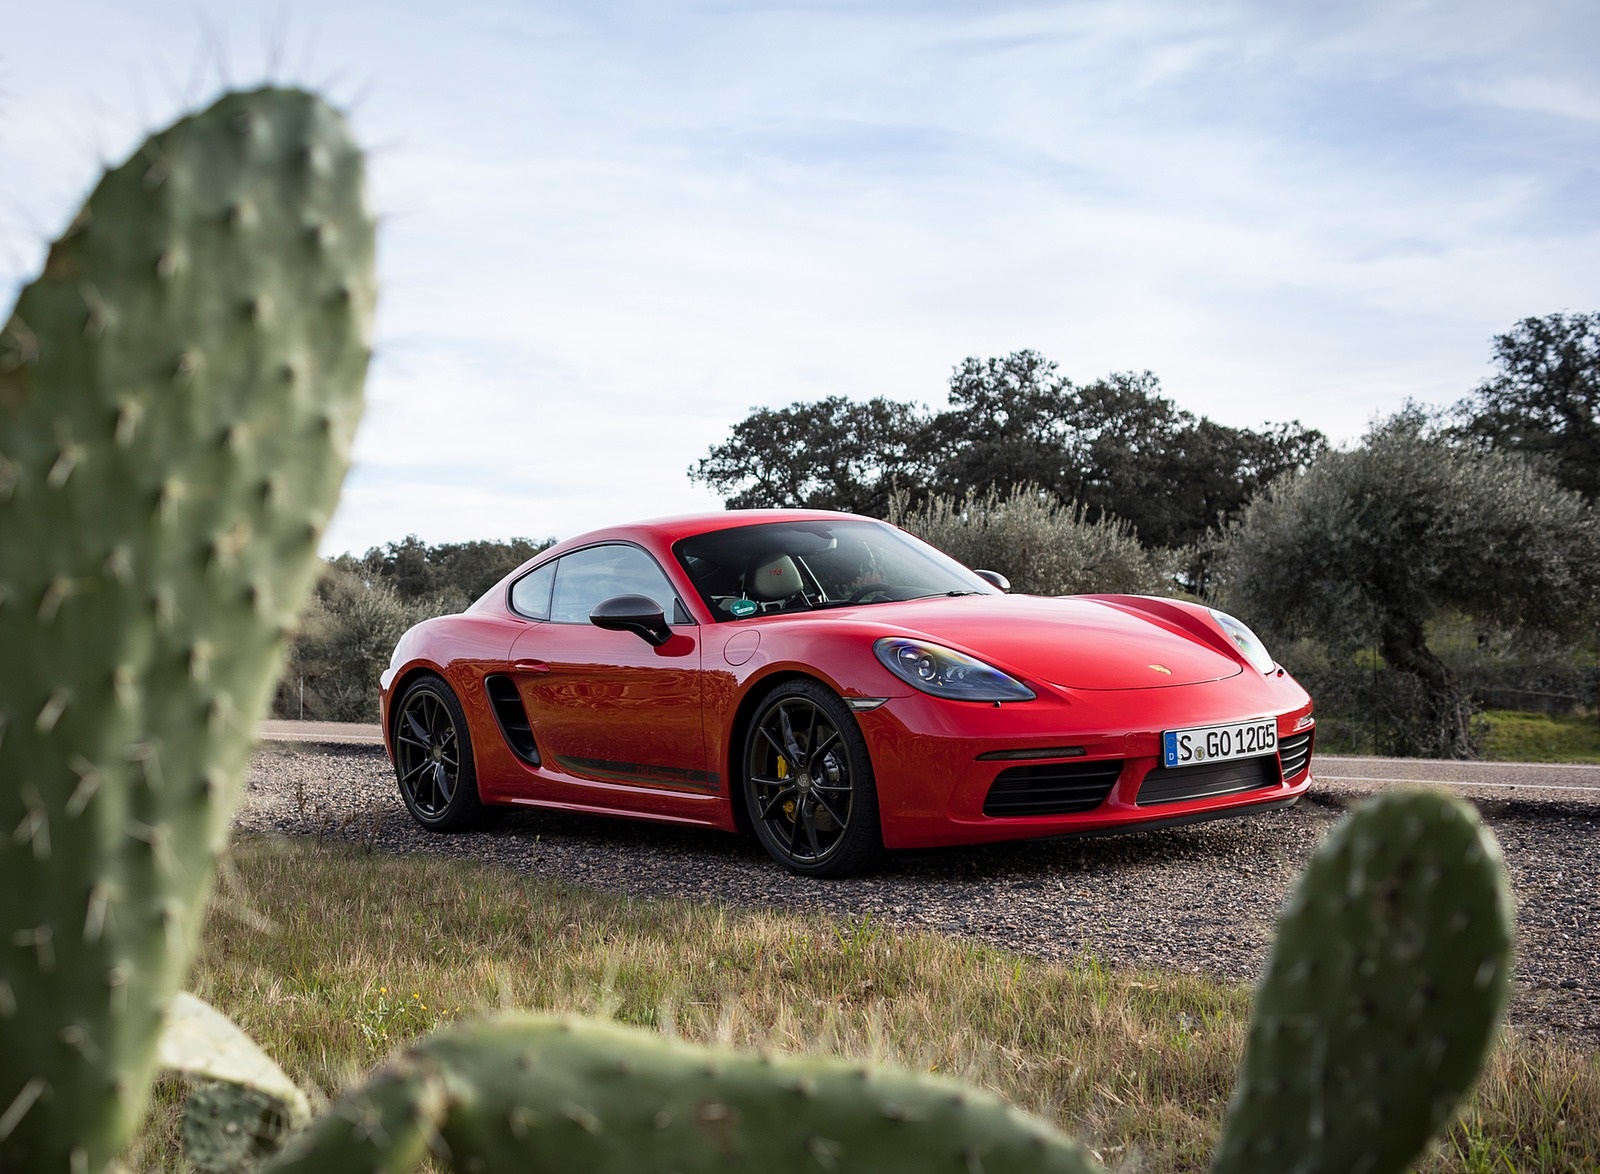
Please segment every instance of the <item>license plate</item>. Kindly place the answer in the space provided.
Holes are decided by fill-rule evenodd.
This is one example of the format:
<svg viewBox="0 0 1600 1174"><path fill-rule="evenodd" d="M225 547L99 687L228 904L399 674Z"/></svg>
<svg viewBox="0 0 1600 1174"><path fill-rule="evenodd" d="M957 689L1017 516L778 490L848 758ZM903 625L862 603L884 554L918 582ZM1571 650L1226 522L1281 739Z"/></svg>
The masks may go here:
<svg viewBox="0 0 1600 1174"><path fill-rule="evenodd" d="M1169 768L1260 756L1275 752L1277 747L1276 719L1269 718L1163 732L1163 765Z"/></svg>

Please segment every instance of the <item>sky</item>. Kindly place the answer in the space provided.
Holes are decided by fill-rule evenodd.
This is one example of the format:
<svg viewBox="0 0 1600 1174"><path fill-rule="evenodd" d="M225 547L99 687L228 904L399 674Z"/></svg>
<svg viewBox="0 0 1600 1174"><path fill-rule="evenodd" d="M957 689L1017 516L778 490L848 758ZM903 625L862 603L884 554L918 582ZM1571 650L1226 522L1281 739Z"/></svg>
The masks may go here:
<svg viewBox="0 0 1600 1174"><path fill-rule="evenodd" d="M366 418L323 552L359 551L414 533L427 542L571 535L612 522L721 506L686 471L751 410L841 394L943 404L951 369L964 358L1038 349L1079 383L1119 370L1152 370L1178 406L1237 427L1296 419L1346 444L1406 401L1453 404L1489 375L1491 339L1527 316L1600 310L1600 14L1592 0L1338 3L1134 0L1047 3L845 2L741 3L349 0L255 5L245 0L0 0L0 294L7 308L106 164L120 163L150 129L211 100L224 85L311 84L347 111L370 152L382 288Z"/></svg>

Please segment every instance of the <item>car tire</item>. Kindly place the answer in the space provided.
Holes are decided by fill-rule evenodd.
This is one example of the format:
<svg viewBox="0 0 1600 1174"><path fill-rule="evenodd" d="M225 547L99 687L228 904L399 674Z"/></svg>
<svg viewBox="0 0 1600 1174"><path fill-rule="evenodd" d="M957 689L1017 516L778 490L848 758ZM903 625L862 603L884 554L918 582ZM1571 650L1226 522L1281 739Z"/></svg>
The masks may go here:
<svg viewBox="0 0 1600 1174"><path fill-rule="evenodd" d="M442 833L470 830L485 823L486 809L479 796L471 740L464 711L448 683L432 675L419 678L407 687L395 711L393 734L395 772L400 793L410 814L423 828Z"/></svg>
<svg viewBox="0 0 1600 1174"><path fill-rule="evenodd" d="M748 728L742 761L743 792L751 824L763 846L781 864L795 874L820 877L844 877L861 871L881 858L883 848L874 773L865 741L850 710L831 690L812 679L786 681L762 699Z"/></svg>

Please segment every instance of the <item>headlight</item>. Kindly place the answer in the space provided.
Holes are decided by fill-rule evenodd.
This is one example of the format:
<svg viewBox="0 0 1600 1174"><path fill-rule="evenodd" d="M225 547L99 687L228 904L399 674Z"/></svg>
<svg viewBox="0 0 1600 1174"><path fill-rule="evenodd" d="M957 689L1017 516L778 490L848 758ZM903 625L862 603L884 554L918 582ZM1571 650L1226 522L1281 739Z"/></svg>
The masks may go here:
<svg viewBox="0 0 1600 1174"><path fill-rule="evenodd" d="M875 643L874 650L879 660L895 675L919 690L941 698L987 702L1032 700L1037 695L1025 685L990 665L950 649L926 642L902 638L884 638Z"/></svg>
<svg viewBox="0 0 1600 1174"><path fill-rule="evenodd" d="M1234 617L1215 609L1208 609L1213 617L1254 667L1264 674L1271 674L1277 665L1262 642L1249 627Z"/></svg>

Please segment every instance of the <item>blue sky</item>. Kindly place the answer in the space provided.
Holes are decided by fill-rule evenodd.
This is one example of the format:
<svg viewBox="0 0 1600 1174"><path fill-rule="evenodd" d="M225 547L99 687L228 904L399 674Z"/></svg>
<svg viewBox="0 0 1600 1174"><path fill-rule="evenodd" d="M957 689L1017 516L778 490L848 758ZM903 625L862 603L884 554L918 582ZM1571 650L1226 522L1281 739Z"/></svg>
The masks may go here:
<svg viewBox="0 0 1600 1174"><path fill-rule="evenodd" d="M373 154L372 193L384 217L378 349L354 468L324 549L360 549L413 532L432 542L515 535L568 536L598 523L717 505L685 472L752 407L839 394L942 402L951 368L964 357L1035 347L1077 380L1148 367L1180 406L1234 425L1297 418L1345 442L1407 399L1453 403L1487 374L1490 338L1523 316L1600 308L1600 7L1589 3L1055 3L560 3L471 0L449 8L400 0L278 4L16 0L0 52L0 280L8 304L107 161L120 161L146 128L210 98L224 80L314 83L347 108Z"/></svg>

